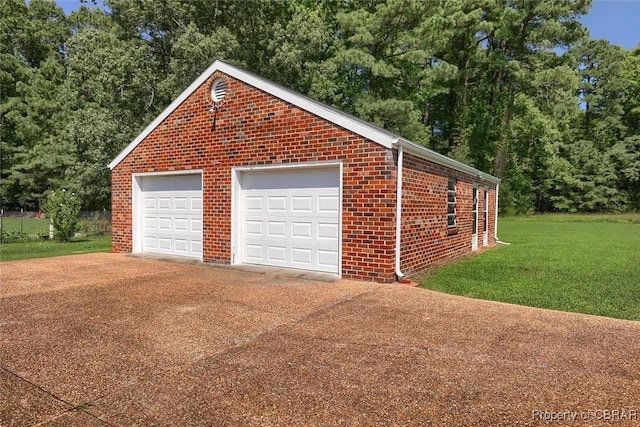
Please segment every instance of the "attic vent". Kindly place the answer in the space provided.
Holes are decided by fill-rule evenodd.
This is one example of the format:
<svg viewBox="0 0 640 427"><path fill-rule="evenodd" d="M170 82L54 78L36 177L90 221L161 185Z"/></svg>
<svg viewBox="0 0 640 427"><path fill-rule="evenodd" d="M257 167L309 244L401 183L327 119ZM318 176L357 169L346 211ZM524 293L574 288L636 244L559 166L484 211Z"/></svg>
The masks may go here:
<svg viewBox="0 0 640 427"><path fill-rule="evenodd" d="M220 78L215 80L212 84L211 89L211 96L214 102L217 103L221 102L226 95L227 87L226 81L222 78Z"/></svg>

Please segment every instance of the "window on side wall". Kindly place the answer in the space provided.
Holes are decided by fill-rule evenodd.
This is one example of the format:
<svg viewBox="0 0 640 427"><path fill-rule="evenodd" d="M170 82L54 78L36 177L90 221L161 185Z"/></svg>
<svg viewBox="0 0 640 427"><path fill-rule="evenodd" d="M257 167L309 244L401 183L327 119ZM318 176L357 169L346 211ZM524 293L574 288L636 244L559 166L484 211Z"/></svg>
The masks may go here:
<svg viewBox="0 0 640 427"><path fill-rule="evenodd" d="M453 177L448 179L447 204L448 208L447 221L447 225L449 230L455 229L457 224L456 211L456 181Z"/></svg>

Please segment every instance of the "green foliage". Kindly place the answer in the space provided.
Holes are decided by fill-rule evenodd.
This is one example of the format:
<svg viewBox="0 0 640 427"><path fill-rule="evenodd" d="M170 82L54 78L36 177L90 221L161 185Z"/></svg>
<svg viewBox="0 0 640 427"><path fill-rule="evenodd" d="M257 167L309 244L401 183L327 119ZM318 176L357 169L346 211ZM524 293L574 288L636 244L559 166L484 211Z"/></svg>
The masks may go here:
<svg viewBox="0 0 640 427"><path fill-rule="evenodd" d="M69 244L62 245L58 242L47 240L34 240L27 242L4 245L0 245L0 262L8 261L70 255L84 253L107 252L111 252L111 237L108 236L94 238L80 239L69 242Z"/></svg>
<svg viewBox="0 0 640 427"><path fill-rule="evenodd" d="M32 239L30 235L24 231L9 229L4 229L3 227L0 242L5 243L17 243L30 241Z"/></svg>
<svg viewBox="0 0 640 427"><path fill-rule="evenodd" d="M497 0L353 0L297 0L275 1L251 0L164 0L160 2L132 0L104 0L108 13L89 2L68 17L50 0L6 0L0 2L0 189L3 207L37 209L50 188L66 188L79 195L87 211L110 208L110 175L106 165L215 59L223 59L397 133L416 142L503 178L501 208L511 212L561 212L640 209L637 144L640 133L640 46L628 52L603 40L588 40L588 32L578 19L589 10L591 0L506 2Z"/></svg>
<svg viewBox="0 0 640 427"><path fill-rule="evenodd" d="M426 288L472 297L556 310L576 312L640 321L640 217L547 215L531 217L502 219L498 222L500 239L512 243L484 253L482 257L471 256L433 271L420 280Z"/></svg>
<svg viewBox="0 0 640 427"><path fill-rule="evenodd" d="M98 212L94 212L92 218L81 221L81 230L84 236L91 236L102 235L110 233L111 229L110 222L106 219L102 218Z"/></svg>
<svg viewBox="0 0 640 427"><path fill-rule="evenodd" d="M74 193L64 190L58 191L54 191L49 194L43 205L43 210L47 215L51 222L55 230L55 234L62 242L68 242L78 229L79 223L78 215L80 210L81 204L80 199Z"/></svg>

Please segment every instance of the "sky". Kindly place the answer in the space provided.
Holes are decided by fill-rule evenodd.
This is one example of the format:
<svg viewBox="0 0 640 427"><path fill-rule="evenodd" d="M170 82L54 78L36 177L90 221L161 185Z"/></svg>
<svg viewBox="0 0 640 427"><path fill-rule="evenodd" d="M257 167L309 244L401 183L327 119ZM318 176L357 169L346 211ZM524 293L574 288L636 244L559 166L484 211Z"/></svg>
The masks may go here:
<svg viewBox="0 0 640 427"><path fill-rule="evenodd" d="M619 45L627 49L632 49L640 44L640 0L594 0L589 14L580 19L582 23L589 28L592 38L597 39L603 38L608 40L613 44ZM57 0L57 4L64 9L67 14L79 8L81 4L80 0ZM97 5L103 6L103 0L97 0ZM89 0L88 5L92 4Z"/></svg>
<svg viewBox="0 0 640 427"><path fill-rule="evenodd" d="M619 45L627 49L632 49L640 44L640 0L595 0L588 15L584 16L580 21L589 28L592 39L607 39L613 44Z"/></svg>

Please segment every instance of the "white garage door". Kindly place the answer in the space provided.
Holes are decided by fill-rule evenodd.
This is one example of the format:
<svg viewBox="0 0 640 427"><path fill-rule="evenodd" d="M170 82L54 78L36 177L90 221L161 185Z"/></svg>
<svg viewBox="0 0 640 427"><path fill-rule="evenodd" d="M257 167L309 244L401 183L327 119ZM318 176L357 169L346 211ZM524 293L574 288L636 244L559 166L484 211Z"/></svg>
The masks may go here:
<svg viewBox="0 0 640 427"><path fill-rule="evenodd" d="M146 252L202 258L202 182L201 175L180 175L143 177L141 182L142 224L142 251Z"/></svg>
<svg viewBox="0 0 640 427"><path fill-rule="evenodd" d="M334 273L339 273L339 214L340 210L339 183L340 177L338 168L334 167L252 172L243 172L241 179L241 242L242 262L246 263L295 268Z"/></svg>

